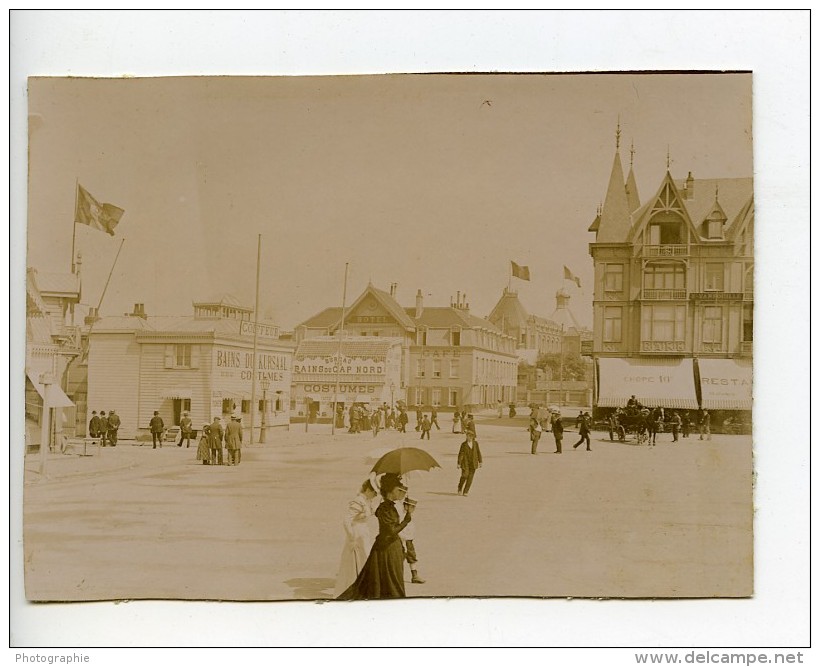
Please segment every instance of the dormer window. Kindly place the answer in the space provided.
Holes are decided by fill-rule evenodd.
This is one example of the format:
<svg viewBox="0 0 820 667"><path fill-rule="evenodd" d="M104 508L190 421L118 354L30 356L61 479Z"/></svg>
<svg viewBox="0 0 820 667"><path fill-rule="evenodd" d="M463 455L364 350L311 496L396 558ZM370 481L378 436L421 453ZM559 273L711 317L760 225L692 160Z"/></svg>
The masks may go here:
<svg viewBox="0 0 820 667"><path fill-rule="evenodd" d="M648 245L674 245L684 243L683 236L683 221L678 214L670 212L664 212L653 216L648 227Z"/></svg>
<svg viewBox="0 0 820 667"><path fill-rule="evenodd" d="M723 239L723 221L718 219L712 219L707 221L707 239Z"/></svg>

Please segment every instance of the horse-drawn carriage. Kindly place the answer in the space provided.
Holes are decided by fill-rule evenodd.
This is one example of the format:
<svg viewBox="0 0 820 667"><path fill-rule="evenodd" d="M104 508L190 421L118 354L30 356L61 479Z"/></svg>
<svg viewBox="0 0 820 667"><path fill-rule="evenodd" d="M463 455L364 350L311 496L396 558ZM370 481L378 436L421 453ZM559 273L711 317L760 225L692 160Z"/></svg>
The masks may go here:
<svg viewBox="0 0 820 667"><path fill-rule="evenodd" d="M652 425L650 412L646 410L638 411L627 411L619 410L611 415L609 419L609 435L611 441L615 441L616 437L620 442L625 442L629 439L634 437L638 445L643 445L648 444Z"/></svg>

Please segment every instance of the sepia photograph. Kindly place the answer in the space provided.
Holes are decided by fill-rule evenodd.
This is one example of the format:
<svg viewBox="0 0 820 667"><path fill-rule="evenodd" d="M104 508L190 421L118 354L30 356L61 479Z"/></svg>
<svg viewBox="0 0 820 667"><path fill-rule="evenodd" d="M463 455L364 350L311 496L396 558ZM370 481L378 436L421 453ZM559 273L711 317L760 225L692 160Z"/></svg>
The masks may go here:
<svg viewBox="0 0 820 667"><path fill-rule="evenodd" d="M810 413L804 304L808 299L808 98L800 86L808 23L798 12L461 11L16 11L11 13L10 647L98 647L71 660L133 658L104 648L493 646L548 647L567 665L601 647L628 665L664 656L623 650L671 648L666 661L702 662L697 646L800 647L808 634L808 446L798 437ZM43 658L31 651L14 654L17 663Z"/></svg>
<svg viewBox="0 0 820 667"><path fill-rule="evenodd" d="M754 313L754 220L751 73L673 73L425 75L306 77L31 78L29 82L29 234L27 264L26 448L24 526L26 596L33 601L132 599L272 600L349 600L406 597L745 597L754 592L752 510L752 357ZM163 563L146 577L142 564Z"/></svg>

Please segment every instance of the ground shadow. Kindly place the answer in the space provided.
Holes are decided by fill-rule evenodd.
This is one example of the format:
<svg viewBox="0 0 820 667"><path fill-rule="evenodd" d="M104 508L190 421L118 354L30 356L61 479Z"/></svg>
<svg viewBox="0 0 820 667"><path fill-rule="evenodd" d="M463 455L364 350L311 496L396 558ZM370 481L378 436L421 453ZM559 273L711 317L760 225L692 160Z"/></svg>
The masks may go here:
<svg viewBox="0 0 820 667"><path fill-rule="evenodd" d="M450 492L438 492L430 491L426 493L428 493L432 495L447 496L455 496L459 495L458 493Z"/></svg>
<svg viewBox="0 0 820 667"><path fill-rule="evenodd" d="M332 590L335 586L335 579L323 578L293 578L284 582L293 589L294 595L297 599L307 600L324 599L334 599L333 593L327 591L328 589Z"/></svg>

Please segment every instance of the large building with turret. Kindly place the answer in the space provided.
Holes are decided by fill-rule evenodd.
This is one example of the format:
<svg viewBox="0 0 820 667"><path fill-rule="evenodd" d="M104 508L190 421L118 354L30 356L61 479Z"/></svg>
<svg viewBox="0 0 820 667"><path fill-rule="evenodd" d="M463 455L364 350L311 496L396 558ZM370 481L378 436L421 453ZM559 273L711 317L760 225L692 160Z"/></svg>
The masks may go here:
<svg viewBox="0 0 820 667"><path fill-rule="evenodd" d="M594 264L594 332L592 350L597 369L596 402L599 407L622 406L633 393L644 404L684 409L751 410L752 389L754 202L752 178L697 178L689 171L685 178L675 178L667 168L642 202L632 167L625 179L617 146L605 199L589 231L596 234L589 248Z"/></svg>

